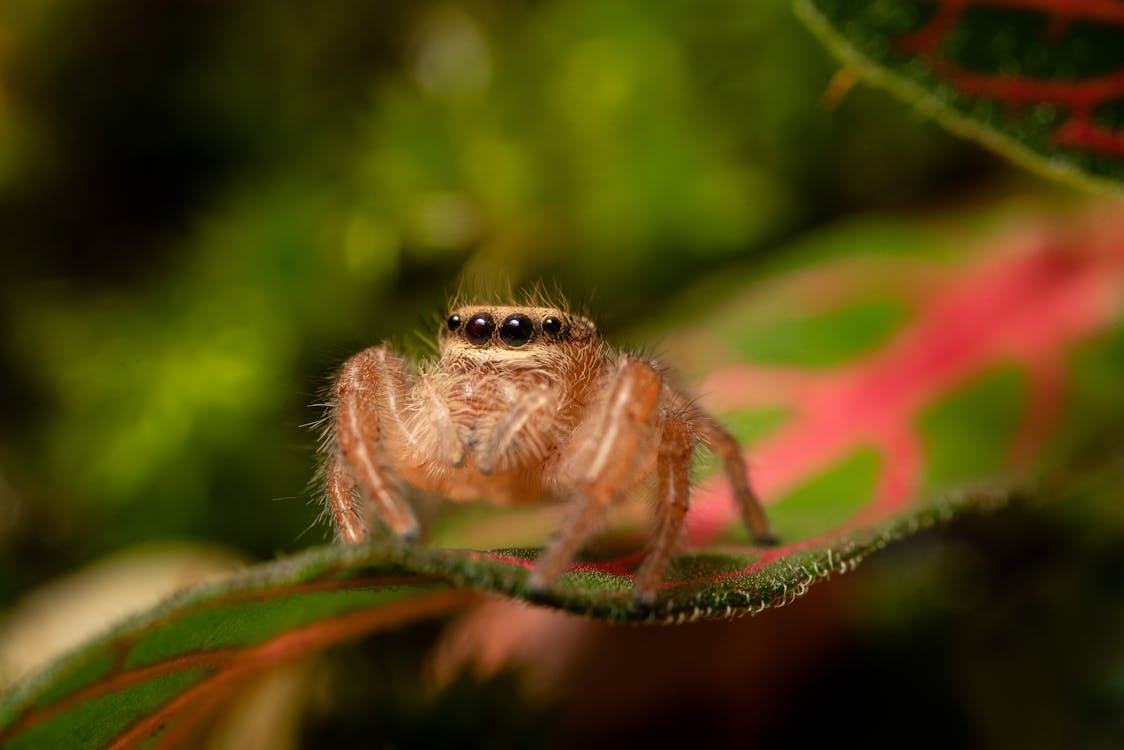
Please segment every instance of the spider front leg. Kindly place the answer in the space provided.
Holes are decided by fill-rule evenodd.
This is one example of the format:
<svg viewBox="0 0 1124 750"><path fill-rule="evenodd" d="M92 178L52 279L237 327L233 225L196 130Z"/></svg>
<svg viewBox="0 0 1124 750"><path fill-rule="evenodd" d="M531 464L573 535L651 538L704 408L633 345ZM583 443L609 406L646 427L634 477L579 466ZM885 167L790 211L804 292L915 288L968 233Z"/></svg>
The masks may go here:
<svg viewBox="0 0 1124 750"><path fill-rule="evenodd" d="M550 411L552 404L550 392L545 388L539 388L522 395L505 415L494 426L481 446L477 450L476 463L480 473L489 475L498 467L502 469L506 461L520 448L540 457L544 450L545 437L535 417Z"/></svg>
<svg viewBox="0 0 1124 750"><path fill-rule="evenodd" d="M677 540L689 507L691 463L694 451L694 438L688 425L679 418L670 418L664 425L657 462L657 476L656 517L649 550L636 574L633 595L637 602L644 605L652 604Z"/></svg>
<svg viewBox="0 0 1124 750"><path fill-rule="evenodd" d="M661 375L645 362L630 358L625 361L618 371L608 399L595 419L597 443L578 447L579 455L587 459L575 483L574 496L569 514L553 541L541 555L531 574L529 582L533 590L541 591L551 586L591 533L606 508L628 485L635 475L635 468L657 412L662 384Z"/></svg>
<svg viewBox="0 0 1124 750"><path fill-rule="evenodd" d="M336 385L335 430L337 449L328 470L327 490L330 505L341 537L348 543L359 543L367 540L369 516L377 514L398 537L408 540L417 538L419 525L411 509L395 492L389 475L380 462L380 440L383 436L382 413L393 419L405 439L410 439L399 410L406 399L405 381L398 361L384 345L367 349L352 357L344 364ZM366 506L361 511L353 507L351 490L357 483Z"/></svg>

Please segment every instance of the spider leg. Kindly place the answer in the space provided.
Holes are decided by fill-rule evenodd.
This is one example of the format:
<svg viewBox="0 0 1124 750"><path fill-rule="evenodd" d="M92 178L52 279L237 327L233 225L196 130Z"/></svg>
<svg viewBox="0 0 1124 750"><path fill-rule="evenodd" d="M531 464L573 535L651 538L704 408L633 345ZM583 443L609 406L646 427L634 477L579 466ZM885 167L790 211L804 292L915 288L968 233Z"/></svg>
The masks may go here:
<svg viewBox="0 0 1124 750"><path fill-rule="evenodd" d="M542 451L541 436L535 433L532 421L533 417L549 406L551 402L550 393L545 389L538 389L523 395L510 411L496 424L479 450L476 457L476 466L482 474L490 474L501 462L505 455L519 438L539 443L531 447Z"/></svg>
<svg viewBox="0 0 1124 750"><path fill-rule="evenodd" d="M336 453L329 462L326 480L326 490L330 507L341 539L350 544L361 543L367 539L368 533L365 525L353 506L352 491L355 485L354 477L340 454Z"/></svg>
<svg viewBox="0 0 1124 750"><path fill-rule="evenodd" d="M650 429L659 402L662 380L658 372L645 362L630 358L625 360L616 375L612 389L598 421L597 442L591 446L592 452L576 483L574 500L559 532L540 557L531 574L529 583L533 590L542 590L552 585L594 529L604 510L630 484L646 432Z"/></svg>
<svg viewBox="0 0 1124 750"><path fill-rule="evenodd" d="M450 466L459 467L464 463L464 447L459 438L458 431L449 407L428 374L422 374L417 378L416 389L425 406L425 412L430 422L431 429L426 430L425 434L432 438L433 447L440 461Z"/></svg>
<svg viewBox="0 0 1124 750"><path fill-rule="evenodd" d="M657 462L657 476L656 519L649 549L636 575L633 593L634 598L638 603L650 605L654 601L657 588L661 582L681 529L689 506L690 484L690 467L694 449L694 439L688 425L679 419L669 419L664 425Z"/></svg>
<svg viewBox="0 0 1124 750"><path fill-rule="evenodd" d="M405 539L417 538L418 523L411 509L395 492L388 474L379 461L380 434L381 430L379 403L385 404L388 413L401 423L400 405L404 400L404 381L397 361L384 346L369 348L353 356L344 364L336 386L335 434L339 453L330 469L328 486L332 509L344 541L358 542L367 539L366 519L370 514L377 514L396 535ZM357 520L346 512L351 508L350 487L342 476L347 469L351 470L353 482L357 483L367 504Z"/></svg>
<svg viewBox="0 0 1124 750"><path fill-rule="evenodd" d="M749 482L748 470L743 455L735 438L710 415L700 410L697 419L698 427L702 433L705 441L722 461L733 490L734 497L746 526L757 543L763 545L775 545L778 540L771 531L768 520L760 501Z"/></svg>

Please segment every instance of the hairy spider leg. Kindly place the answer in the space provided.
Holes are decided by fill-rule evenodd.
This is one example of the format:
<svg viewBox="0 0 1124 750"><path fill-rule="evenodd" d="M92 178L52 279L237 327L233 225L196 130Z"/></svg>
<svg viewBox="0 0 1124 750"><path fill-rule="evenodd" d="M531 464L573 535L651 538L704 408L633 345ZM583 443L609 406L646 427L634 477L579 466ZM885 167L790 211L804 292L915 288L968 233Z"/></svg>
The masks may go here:
<svg viewBox="0 0 1124 750"><path fill-rule="evenodd" d="M651 431L662 386L661 376L650 364L628 357L616 373L613 387L597 421L599 428L591 459L575 488L573 500L567 516L554 539L537 561L528 581L532 589L541 591L551 586L593 530L606 507L629 485L646 432Z"/></svg>
<svg viewBox="0 0 1124 750"><path fill-rule="evenodd" d="M464 446L460 439L457 427L450 408L435 385L430 374L420 374L416 380L412 395L423 403L420 413L424 415L429 424L419 424L415 431L424 433L431 441L438 454L438 460L448 466L459 467L464 464L465 456ZM406 430L407 434L413 436L413 432ZM412 440L415 449L417 440Z"/></svg>
<svg viewBox="0 0 1124 750"><path fill-rule="evenodd" d="M352 473L368 505L360 515L363 527L358 530L362 535L350 541L364 541L367 537L366 521L369 512L376 513L397 536L408 540L416 539L420 527L408 504L397 496L387 473L378 460L381 430L379 404L385 404L388 414L402 424L401 408L406 396L405 383L398 360L389 354L385 346L367 348L344 363L336 388L336 436L340 457ZM346 482L339 481L328 485L331 504L341 534L356 533L354 521L347 512L351 509L351 494Z"/></svg>
<svg viewBox="0 0 1124 750"><path fill-rule="evenodd" d="M672 417L665 422L657 460L657 491L654 526L649 549L636 575L633 593L634 599L641 604L653 603L689 507L690 485L690 469L695 443L690 426L678 417Z"/></svg>
<svg viewBox="0 0 1124 750"><path fill-rule="evenodd" d="M518 401L493 428L476 455L476 466L482 474L490 474L498 467L503 468L502 461L519 438L536 441L538 445L532 445L532 450L542 450L542 436L535 433L533 418L551 405L551 395L547 389L541 388L521 395Z"/></svg>
<svg viewBox="0 0 1124 750"><path fill-rule="evenodd" d="M742 515L743 521L756 542L763 545L775 545L778 539L772 533L762 505L750 483L746 464L736 439L709 414L700 410L698 417L698 425L703 434L703 439L722 461L733 490L734 498Z"/></svg>
<svg viewBox="0 0 1124 750"><path fill-rule="evenodd" d="M367 529L354 508L352 491L355 486L354 476L339 452L331 460L327 471L326 489L330 505L340 537L346 542L353 544L367 540Z"/></svg>

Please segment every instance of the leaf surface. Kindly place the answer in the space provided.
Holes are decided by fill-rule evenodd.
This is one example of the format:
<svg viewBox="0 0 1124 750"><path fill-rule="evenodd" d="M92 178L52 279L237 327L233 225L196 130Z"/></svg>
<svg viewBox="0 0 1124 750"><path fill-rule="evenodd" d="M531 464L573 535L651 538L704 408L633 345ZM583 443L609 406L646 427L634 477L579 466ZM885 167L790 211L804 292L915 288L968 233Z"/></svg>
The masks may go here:
<svg viewBox="0 0 1124 750"><path fill-rule="evenodd" d="M1118 2L1098 0L1071 0L1064 2L1032 0L796 0L798 13L838 56L871 81L898 94L961 135L972 138L1040 172L1088 186L1116 189L1124 176L1124 14Z"/></svg>

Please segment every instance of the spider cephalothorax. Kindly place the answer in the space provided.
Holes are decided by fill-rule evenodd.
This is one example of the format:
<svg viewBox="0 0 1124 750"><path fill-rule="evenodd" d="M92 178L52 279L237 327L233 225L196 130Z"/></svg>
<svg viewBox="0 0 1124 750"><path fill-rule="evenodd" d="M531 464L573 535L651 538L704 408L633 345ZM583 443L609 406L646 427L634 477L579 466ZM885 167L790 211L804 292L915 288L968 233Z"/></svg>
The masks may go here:
<svg viewBox="0 0 1124 750"><path fill-rule="evenodd" d="M746 524L758 542L771 542L767 520L749 484L744 460L734 438L672 381L663 365L609 349L590 320L555 307L478 304L452 310L439 337L439 356L409 374L403 360L384 345L363 350L346 361L334 386L326 482L327 496L341 539L352 544L366 540L370 522L378 518L400 537L414 539L419 531L416 518L397 490L401 481L456 501L479 499L508 504L556 499L572 504L565 521L536 564L530 581L537 588L550 587L598 525L604 509L650 476L656 479L656 510L650 548L636 576L634 595L642 602L653 601L688 508L690 465L697 445L704 444L721 456Z"/></svg>

